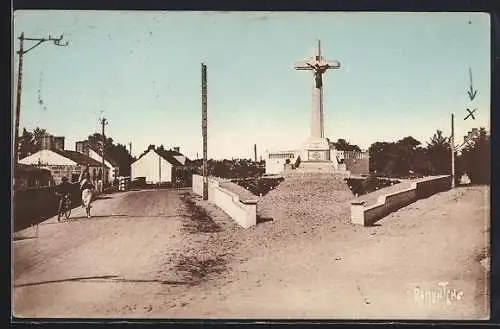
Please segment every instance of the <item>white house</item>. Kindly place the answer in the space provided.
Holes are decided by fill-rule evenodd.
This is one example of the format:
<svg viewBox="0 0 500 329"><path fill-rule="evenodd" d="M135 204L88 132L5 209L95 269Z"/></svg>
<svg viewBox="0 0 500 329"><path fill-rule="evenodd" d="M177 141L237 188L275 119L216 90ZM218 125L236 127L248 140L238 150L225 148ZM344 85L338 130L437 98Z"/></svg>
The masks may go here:
<svg viewBox="0 0 500 329"><path fill-rule="evenodd" d="M42 149L37 152L19 160L19 164L35 166L36 167L49 170L56 184L60 183L63 176L66 176L70 182L77 182L83 166L88 166L90 170L102 170L101 164L97 161L82 153L68 150L64 150L64 138L59 136L60 141L57 143L53 143L55 137L48 135L43 137L42 142ZM105 168L106 174L109 171Z"/></svg>
<svg viewBox="0 0 500 329"><path fill-rule="evenodd" d="M169 150L156 150L151 147L146 151L135 161L131 165L131 179L141 178L145 178L147 184L167 183L171 183L173 179L175 169L183 167L186 162L186 157L181 154L177 150L173 151Z"/></svg>
<svg viewBox="0 0 500 329"><path fill-rule="evenodd" d="M296 150L291 150L287 151L282 151L272 152L266 151L265 156L265 174L277 174L282 173L285 169L285 165L289 164L291 165L295 165L300 155L300 151Z"/></svg>
<svg viewBox="0 0 500 329"><path fill-rule="evenodd" d="M87 140L83 141L75 142L75 150L86 155L102 164L102 154L91 147L90 146ZM108 176L106 182L113 182L115 178L119 176L119 164L113 159L105 155L104 158L104 162L105 166L108 170ZM93 175L93 171L91 174ZM98 173L95 174L98 175Z"/></svg>

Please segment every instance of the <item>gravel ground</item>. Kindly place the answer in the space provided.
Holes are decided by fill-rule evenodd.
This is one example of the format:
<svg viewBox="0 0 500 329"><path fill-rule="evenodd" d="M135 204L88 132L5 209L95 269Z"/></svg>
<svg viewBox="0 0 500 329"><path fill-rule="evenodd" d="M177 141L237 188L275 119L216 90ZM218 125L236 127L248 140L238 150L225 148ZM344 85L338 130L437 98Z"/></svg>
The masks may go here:
<svg viewBox="0 0 500 329"><path fill-rule="evenodd" d="M293 318L382 319L484 319L488 317L488 273L481 264L488 256L489 213L488 198L489 188L482 186L475 186L441 193L417 202L390 215L379 222L379 226L364 228L355 226L319 227L317 222L290 219L262 224L246 230L228 224L206 248L210 250L225 250L231 255L228 259L228 270L203 287L196 287L185 301L189 307L168 310L173 317ZM415 291L439 292L439 282L446 282L448 289L463 295L462 300L446 304L442 301L416 300ZM210 211L213 217L225 223L224 214L199 200Z"/></svg>
<svg viewBox="0 0 500 329"><path fill-rule="evenodd" d="M260 215L265 218L272 218L277 221L295 218L300 218L300 221L309 223L313 225L317 224L330 226L341 223L343 224L347 223L346 215L350 210L349 200L353 199L353 194L341 177L327 174L310 174L303 177L299 176L288 177L273 190L260 199L257 207Z"/></svg>
<svg viewBox="0 0 500 329"><path fill-rule="evenodd" d="M488 258L489 206L489 188L482 186L459 188L421 200L386 217L369 229L349 224L349 200L354 197L342 180L331 178L324 184L319 176L311 176L307 179L287 179L262 199L263 205L288 204L285 215L248 229L241 228L220 209L185 191L149 191L121 193L95 203L94 213L99 216L89 220L79 218L83 213L77 209L74 219L66 223L47 222L40 226L39 238L14 241L14 310L17 315L45 317L65 317L234 318L423 318L474 319L487 317L487 272L481 264ZM463 293L463 300L446 305L442 303L417 304L414 297L415 289L436 291L440 281L448 281L448 286ZM27 238L34 231L26 230L22 233Z"/></svg>

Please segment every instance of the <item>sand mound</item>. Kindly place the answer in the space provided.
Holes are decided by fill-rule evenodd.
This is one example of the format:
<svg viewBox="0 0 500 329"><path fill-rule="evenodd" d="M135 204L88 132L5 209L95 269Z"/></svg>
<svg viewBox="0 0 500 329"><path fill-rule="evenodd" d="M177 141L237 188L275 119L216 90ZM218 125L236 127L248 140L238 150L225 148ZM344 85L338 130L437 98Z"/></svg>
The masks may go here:
<svg viewBox="0 0 500 329"><path fill-rule="evenodd" d="M350 220L350 200L355 198L342 177L327 174L305 173L307 174L287 177L275 188L259 199L257 206L258 217L262 222L246 230L233 223L217 235L215 244L231 253L237 252L243 259L256 256L263 257L269 253L278 253L305 245L325 234L337 231L342 228L353 229ZM265 221L272 218L273 220Z"/></svg>
<svg viewBox="0 0 500 329"><path fill-rule="evenodd" d="M306 175L288 177L276 188L260 199L257 206L258 214L261 218L271 218L276 221L294 218L306 221L312 221L315 223L349 223L350 204L349 201L355 198L342 177L337 176L330 174L304 174Z"/></svg>

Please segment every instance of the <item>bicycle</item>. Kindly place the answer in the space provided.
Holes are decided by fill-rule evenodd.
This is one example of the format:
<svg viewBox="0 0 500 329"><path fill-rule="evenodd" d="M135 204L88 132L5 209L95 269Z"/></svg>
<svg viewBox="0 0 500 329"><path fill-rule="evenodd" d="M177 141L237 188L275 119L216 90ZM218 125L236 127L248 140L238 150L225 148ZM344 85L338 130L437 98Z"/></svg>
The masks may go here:
<svg viewBox="0 0 500 329"><path fill-rule="evenodd" d="M65 194L60 202L59 206L58 217L58 221L60 221L60 218L64 216L68 220L71 214L71 200L69 194Z"/></svg>

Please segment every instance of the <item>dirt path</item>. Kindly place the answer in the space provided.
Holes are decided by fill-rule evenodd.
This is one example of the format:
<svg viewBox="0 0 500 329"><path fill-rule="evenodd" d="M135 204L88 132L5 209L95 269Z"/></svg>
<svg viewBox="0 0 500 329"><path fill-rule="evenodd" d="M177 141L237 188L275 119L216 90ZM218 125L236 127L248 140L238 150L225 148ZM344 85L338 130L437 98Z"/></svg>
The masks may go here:
<svg viewBox="0 0 500 329"><path fill-rule="evenodd" d="M471 319L484 318L488 308L485 271L479 262L488 243L489 229L489 187L466 187L439 194L406 207L378 222L379 226L367 228L336 223L319 225L314 221L295 220L264 223L246 230L239 227L219 209L198 199L195 204L204 206L212 216L216 230L188 232L184 229L189 212L180 197L185 192L165 191L126 192L96 202L93 212L97 216L89 220L81 218L83 211L79 208L68 223L56 223L53 219L40 225L39 238L14 241L14 285L13 308L17 316L53 317L246 318L432 318ZM175 270L179 254L213 264L212 260L221 257L227 262L226 271L209 273L204 280L195 285ZM464 298L446 305L439 301L425 303L415 299L415 292L440 291L439 281L444 283Z"/></svg>
<svg viewBox="0 0 500 329"><path fill-rule="evenodd" d="M254 250L246 250L252 247L246 235L258 239L251 231L239 232L240 251L232 265L233 269L217 289L195 288L188 299L189 307L169 309L168 314L174 317L292 318L375 318L394 319L409 318L472 319L485 318L488 313L488 297L486 272L479 262L488 243L488 189L484 187L470 187L442 193L415 203L381 220L378 226L369 228L351 227L340 227L335 231L321 231L304 232L304 236L281 237L280 241L264 245L253 240ZM444 282L446 290L462 296L462 300L452 300L446 305L444 299L432 301L432 295L442 290L439 282ZM416 299L416 292L424 292L424 299Z"/></svg>
<svg viewBox="0 0 500 329"><path fill-rule="evenodd" d="M181 233L182 219L177 212L181 207L177 191L153 191L131 192L113 195L110 199L96 201L92 210L94 217L90 219L83 218L84 211L80 208L74 209L70 221L59 223L53 218L39 225L39 237L35 239L22 239L15 241L13 246L14 274L13 312L17 316L50 317L90 317L146 314L151 310L150 299L156 298L156 291L173 289L184 284L171 269L170 256L184 247ZM34 232L31 228L17 235L28 237ZM165 286L172 286L167 289L157 289Z"/></svg>

